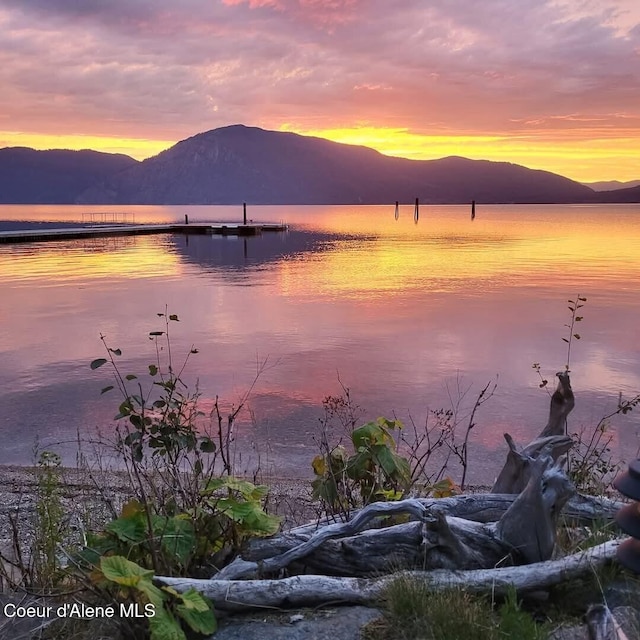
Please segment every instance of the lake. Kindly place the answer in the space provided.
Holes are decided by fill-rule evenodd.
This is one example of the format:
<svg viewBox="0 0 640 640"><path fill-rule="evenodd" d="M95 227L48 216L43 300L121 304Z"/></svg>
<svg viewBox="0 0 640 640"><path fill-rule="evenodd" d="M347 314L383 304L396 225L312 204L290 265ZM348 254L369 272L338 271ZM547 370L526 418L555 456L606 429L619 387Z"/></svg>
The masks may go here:
<svg viewBox="0 0 640 640"><path fill-rule="evenodd" d="M570 363L577 405L569 420L570 432L590 427L617 406L620 391L627 398L640 392L640 205L478 205L475 221L465 206L422 206L416 223L412 205L401 206L397 221L392 206L248 207L251 220L289 223L289 232L248 238L170 235L124 237L0 246L0 464L32 463L34 445L58 451L69 464L74 462L76 432L90 438L97 428L108 435L119 403L116 395L99 393L111 381L106 367L91 372L89 362L104 355L100 334L121 351L122 373L144 373L155 356L148 332L164 328L157 312L177 313L181 321L171 325L173 355L197 348L186 369L186 379L199 382L203 408L209 409L217 395L226 409L238 402L254 381L257 363L268 359L236 427L237 470L250 470L259 458L261 469L279 476L310 476L325 395L339 395L343 384L363 411L362 420L395 416L420 428L431 411L456 406L461 419L469 413L475 396L487 382L497 379L495 395L478 410L471 436L469 481L491 483L506 456L505 430L522 446L538 434L547 421L549 398L531 364L540 363L542 374L555 386L554 374L567 364L568 298L587 297L574 331L582 336L572 341ZM46 222L67 223L127 215L136 222L209 221L242 219L241 207L149 206L105 207L0 205L0 230ZM628 461L638 455L640 412L612 419L612 453Z"/></svg>

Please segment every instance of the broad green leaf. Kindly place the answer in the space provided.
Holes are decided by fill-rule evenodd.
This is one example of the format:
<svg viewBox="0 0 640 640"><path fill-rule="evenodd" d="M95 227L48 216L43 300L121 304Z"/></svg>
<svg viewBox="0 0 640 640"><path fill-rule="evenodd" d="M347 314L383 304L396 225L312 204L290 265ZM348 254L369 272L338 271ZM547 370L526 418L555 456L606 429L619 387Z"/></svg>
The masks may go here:
<svg viewBox="0 0 640 640"><path fill-rule="evenodd" d="M156 607L156 614L152 617L148 618L149 624L150 640L186 640L186 636L172 614L163 607L159 611Z"/></svg>
<svg viewBox="0 0 640 640"><path fill-rule="evenodd" d="M158 367L157 366L152 364L148 366L149 372L150 375L153 376L157 375L158 371Z"/></svg>
<svg viewBox="0 0 640 640"><path fill-rule="evenodd" d="M221 478L213 478L209 480L201 492L204 496L205 495L215 492L223 486L224 480Z"/></svg>
<svg viewBox="0 0 640 640"><path fill-rule="evenodd" d="M128 374L125 376L126 380L131 381L137 379L137 376L133 374Z"/></svg>
<svg viewBox="0 0 640 640"><path fill-rule="evenodd" d="M113 354L117 356L121 356L122 354L122 352L120 348L112 349L110 347L109 351Z"/></svg>
<svg viewBox="0 0 640 640"><path fill-rule="evenodd" d="M339 500L337 484L332 476L327 478L318 478L311 482L312 490L312 495L314 499L321 499L334 506L338 504Z"/></svg>
<svg viewBox="0 0 640 640"><path fill-rule="evenodd" d="M127 517L121 517L111 521L105 526L105 530L114 534L120 540L128 544L134 543L135 544L144 541L147 536L146 523L142 513L138 512L131 516Z"/></svg>
<svg viewBox="0 0 640 640"><path fill-rule="evenodd" d="M153 604L155 608L155 615L148 618L150 635L150 640L186 640L186 636L180 627L178 622L173 615L164 605L165 601L167 597L164 592L154 585L149 578L141 581L138 586L138 590L144 594L149 602Z"/></svg>
<svg viewBox="0 0 640 640"><path fill-rule="evenodd" d="M203 635L209 635L214 633L217 629L217 622L210 602L194 589L190 589L181 595L182 603L176 606L176 612L189 626L192 630Z"/></svg>
<svg viewBox="0 0 640 640"><path fill-rule="evenodd" d="M388 477L394 477L399 471L399 469L396 457L392 451L386 445L378 445L373 447L376 460Z"/></svg>
<svg viewBox="0 0 640 640"><path fill-rule="evenodd" d="M167 552L171 554L183 565L187 564L191 555L195 549L196 543L194 528L190 521L182 519L178 517L173 517L166 520L161 528L156 529L154 522L154 532L158 535L162 536L162 546Z"/></svg>
<svg viewBox="0 0 640 640"><path fill-rule="evenodd" d="M144 569L137 564L128 560L122 556L111 556L107 557L102 557L100 561L100 568L105 578L122 586L131 587L136 587L144 579L150 580L153 575L153 571Z"/></svg>
<svg viewBox="0 0 640 640"><path fill-rule="evenodd" d="M356 449L377 444L387 444L391 446L395 446L395 441L386 427L388 422L390 424L395 424L395 421L388 421L384 418L380 418L375 422L370 422L354 430L351 435L352 441Z"/></svg>
<svg viewBox="0 0 640 640"><path fill-rule="evenodd" d="M103 394L113 389L115 387L112 385L108 385L101 390L101 394Z"/></svg>
<svg viewBox="0 0 640 640"><path fill-rule="evenodd" d="M266 497L269 492L269 487L265 485L256 485L253 489L248 497L252 500L257 502L261 501L261 499Z"/></svg>
<svg viewBox="0 0 640 640"><path fill-rule="evenodd" d="M93 360L90 364L90 369L94 370L99 368L108 362L105 358L98 358Z"/></svg>
<svg viewBox="0 0 640 640"><path fill-rule="evenodd" d="M227 477L225 484L225 488L238 491L245 497L249 496L255 488L254 484L248 481L233 477Z"/></svg>
<svg viewBox="0 0 640 640"><path fill-rule="evenodd" d="M177 594L185 609L187 609L201 612L210 610L212 604L203 595L193 588L190 589L181 594Z"/></svg>

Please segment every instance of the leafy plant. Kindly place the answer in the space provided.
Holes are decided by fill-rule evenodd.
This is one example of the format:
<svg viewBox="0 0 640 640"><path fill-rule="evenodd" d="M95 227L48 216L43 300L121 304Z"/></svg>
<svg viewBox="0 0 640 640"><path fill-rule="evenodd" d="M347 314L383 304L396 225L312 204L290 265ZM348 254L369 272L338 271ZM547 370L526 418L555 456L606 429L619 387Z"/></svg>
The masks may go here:
<svg viewBox="0 0 640 640"><path fill-rule="evenodd" d="M189 565L195 551L196 542L194 525L185 514L170 517L152 513L150 519L150 530L145 509L141 503L134 499L124 505L121 516L107 523L103 531L88 535L86 547L80 555L82 561L89 569L98 564L101 556L112 554L121 555L144 566L150 566L152 562L152 553L156 553L156 560L162 573L183 573Z"/></svg>
<svg viewBox="0 0 640 640"><path fill-rule="evenodd" d="M583 308L584 304L588 298L578 295L575 300L568 299L568 308L571 314L570 322L563 324L568 330L567 336L561 338L563 342L567 344L567 351L566 358L565 369L568 373L570 369L571 352L573 341L581 339L581 335L576 331L575 327L576 323L581 322L585 317L578 315L579 309ZM543 375L540 363L535 362L532 367L536 372L540 379L539 387L545 389L551 396L551 392L547 387L549 380Z"/></svg>
<svg viewBox="0 0 640 640"><path fill-rule="evenodd" d="M105 592L111 594L116 601L125 605L132 604L137 607L133 611L146 620L142 624L148 631L151 640L187 640L186 631L208 636L216 631L217 623L211 602L192 588L181 594L174 589L166 586L158 587L153 582L153 571L146 569L122 556L114 555L101 558L99 567L92 573L92 580L95 586ZM126 617L127 623L131 625L141 624L136 618Z"/></svg>
<svg viewBox="0 0 640 640"><path fill-rule="evenodd" d="M630 412L640 404L640 393L629 400L623 399L620 393L617 409L602 417L591 430L583 429L570 435L575 443L568 455L568 470L569 476L579 491L593 495L599 495L605 493L622 466L622 461L613 458L610 445L613 439L610 419L619 414L625 415Z"/></svg>
<svg viewBox="0 0 640 640"><path fill-rule="evenodd" d="M34 550L32 561L32 580L42 589L51 590L60 583L64 575L59 557L59 547L63 542L65 526L64 509L61 498L62 478L61 461L58 455L50 451L42 451L39 456L36 470L37 482L35 521Z"/></svg>
<svg viewBox="0 0 640 640"><path fill-rule="evenodd" d="M568 336L561 339L567 344L567 355L565 367L566 371L570 371L571 350L573 339L580 340L581 336L575 330L575 323L583 321L583 316L577 316L578 310L584 306L582 303L587 301L588 298L577 295L575 300L568 299L569 306L568 308L571 313L571 318L570 323L563 325L569 329Z"/></svg>
<svg viewBox="0 0 640 640"><path fill-rule="evenodd" d="M610 420L616 415L629 413L640 404L640 393L629 400L624 400L620 394L617 408L601 418L594 427L581 429L572 433L573 445L567 455L567 463L568 475L578 490L584 493L595 495L605 493L623 463L613 458L610 445L613 439ZM569 322L564 324L569 333L561 339L567 346L565 369L569 373L570 368L573 340L581 340L581 336L576 330L576 323L583 321L583 316L579 314L588 298L578 295L574 299L568 299L571 316ZM544 376L539 363L534 363L533 367L540 379L539 387L544 388L551 396L551 392L547 387L548 381Z"/></svg>
<svg viewBox="0 0 640 640"><path fill-rule="evenodd" d="M321 499L332 509L336 509L356 506L352 489L357 489L362 505L379 500L394 500L402 498L410 486L411 472L408 460L396 453L396 441L392 432L402 429L401 421L378 418L351 431L352 456L348 454L345 448L339 445L315 457L311 463L317 478L312 483L314 497Z"/></svg>

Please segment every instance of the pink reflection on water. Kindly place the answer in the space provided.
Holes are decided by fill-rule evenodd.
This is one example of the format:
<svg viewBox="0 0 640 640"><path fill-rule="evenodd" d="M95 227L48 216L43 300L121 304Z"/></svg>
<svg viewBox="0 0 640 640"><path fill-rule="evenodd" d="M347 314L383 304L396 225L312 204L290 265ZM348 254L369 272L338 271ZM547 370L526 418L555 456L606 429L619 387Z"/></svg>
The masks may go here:
<svg viewBox="0 0 640 640"><path fill-rule="evenodd" d="M98 333L105 333L113 345L123 349L123 364L132 372L143 371L153 354L144 341L166 303L182 318L175 332L176 348L183 351L194 344L201 350L188 369L191 381L199 380L206 409L217 393L227 405L239 399L254 377L256 356L279 363L261 377L249 405L255 418L245 413L237 425L238 450L247 460L255 444L270 452L270 463L283 474L308 474L323 396L339 392L338 375L365 411L363 419L397 415L404 422L424 420L429 410L451 405L448 389L459 376L476 391L497 375L499 384L495 397L479 412L471 449L477 481L490 482L506 450L502 435L506 430L522 445L539 432L546 422L548 399L530 365L538 361L549 379L566 365L567 299L580 293L589 297L570 363L578 401L569 429L593 424L614 406L619 390L629 397L640 390L640 351L635 337L640 306L640 212L637 208L480 207L472 224L464 207L425 207L418 226L403 212L396 223L392 208L314 207L293 210L266 206L254 214L263 219L300 218L300 230L285 236L240 240L162 236L130 238L120 243L22 246L19 250L0 246L1 328L0 394L5 410L0 427L3 434L25 433L72 439L76 428L110 427L114 407L98 395L104 381L88 370L87 363L101 354ZM637 419L634 413L616 420L613 445L623 455L637 452ZM2 461L27 461L32 443L11 437ZM180 208L136 208L136 215L160 218L183 213ZM189 214L196 219L234 213L204 206ZM59 219L69 220L78 212L56 208Z"/></svg>

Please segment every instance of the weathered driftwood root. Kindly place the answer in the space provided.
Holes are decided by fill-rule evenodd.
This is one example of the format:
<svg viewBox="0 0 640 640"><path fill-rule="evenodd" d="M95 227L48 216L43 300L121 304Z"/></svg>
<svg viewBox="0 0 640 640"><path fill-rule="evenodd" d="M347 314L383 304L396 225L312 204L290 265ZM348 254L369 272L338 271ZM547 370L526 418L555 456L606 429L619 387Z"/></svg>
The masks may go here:
<svg viewBox="0 0 640 640"><path fill-rule="evenodd" d="M240 611L249 608L292 608L340 602L346 604L377 604L385 589L391 582L401 576L423 581L432 589L463 588L471 592L505 595L511 587L520 592L543 590L573 579L581 577L612 560L620 540L608 542L562 559L515 567L465 571L450 571L446 570L402 572L378 578L331 577L312 575L297 576L280 580L203 580L183 578L159 577L159 581L183 592L193 587L212 599L217 609L223 611Z"/></svg>
<svg viewBox="0 0 640 640"><path fill-rule="evenodd" d="M566 421L569 414L575 406L575 401L573 392L571 387L570 378L568 371L557 372L558 384L556 390L551 398L549 417L547 424L539 436L543 437L557 435L565 435L566 431Z"/></svg>
<svg viewBox="0 0 640 640"><path fill-rule="evenodd" d="M556 543L557 525L558 518L565 504L575 489L561 467L561 463L554 463L551 458L545 456L535 460L528 483L509 509L497 524L496 532L501 540L508 543L514 550L514 560L516 564L539 562L551 558Z"/></svg>
<svg viewBox="0 0 640 640"><path fill-rule="evenodd" d="M486 524L453 517L446 517L439 513L430 514L419 500L409 499L403 501L374 503L361 510L354 519L346 523L336 523L323 527L306 540L283 552L256 561L238 558L213 577L217 580L252 578L289 568L295 572L316 572L328 575L363 576L410 567L461 569L467 569L494 566L510 557L511 545L498 538L495 523ZM384 515L412 514L417 521L361 531L374 519Z"/></svg>
<svg viewBox="0 0 640 640"><path fill-rule="evenodd" d="M568 451L573 444L572 440L566 433L566 420L575 405L574 395L571 388L570 377L567 371L556 373L558 380L558 386L551 398L548 422L539 436L519 452L510 434L504 434L509 450L505 464L497 478L492 491L496 493L520 493L527 484L531 471L531 467L536 459L543 456L551 456L554 461Z"/></svg>
<svg viewBox="0 0 640 640"><path fill-rule="evenodd" d="M530 478L532 466L539 457L550 456L554 461L558 459L570 449L573 443L569 436L561 435L548 436L544 437L540 436L519 451L513 439L510 434L505 432L504 436L509 448L505 465L499 474L491 491L497 493L516 494L522 491Z"/></svg>
<svg viewBox="0 0 640 640"><path fill-rule="evenodd" d="M475 522L487 523L499 521L518 496L493 494L474 494L435 499L417 499L433 517L439 514ZM314 523L292 529L269 538L254 538L248 541L243 549L242 557L246 560L257 562L283 553L304 543L327 522ZM307 556L305 562L312 571L320 571L325 567L344 566L345 571L354 570L351 575L362 575L367 574L358 558L355 543L348 539L328 541ZM622 502L590 496L574 495L567 502L562 513L562 519L573 525L588 525L596 521L612 521L616 512L623 506ZM369 522L367 526L380 531L380 545L384 544L384 535L394 547L387 547L380 557L369 561L376 571L390 564L388 549L392 548L401 557L408 544L415 546L411 553L414 557L419 551L415 545L419 545L422 533L420 522L408 522L393 532L381 533L389 529L379 529L382 521L375 519ZM394 568L404 565L400 557ZM405 555L406 562L410 556Z"/></svg>
<svg viewBox="0 0 640 640"><path fill-rule="evenodd" d="M489 568L504 564L542 561L550 558L555 545L557 517L574 489L563 471L548 457L537 459L528 485L497 522L486 524L444 515L440 511L429 512L421 501L412 499L402 501L373 503L362 509L350 522L329 524L315 532L311 537L284 551L256 560L239 557L215 576L216 580L256 578L288 569L292 572L319 572L327 575L366 576L386 571L408 568L469 570L479 568ZM405 515L412 515L418 521L377 529L362 530L381 516Z"/></svg>

